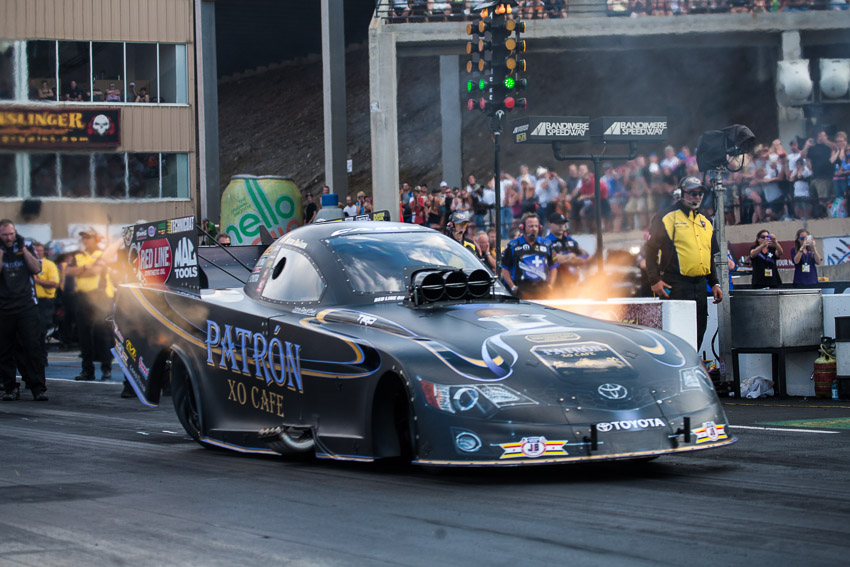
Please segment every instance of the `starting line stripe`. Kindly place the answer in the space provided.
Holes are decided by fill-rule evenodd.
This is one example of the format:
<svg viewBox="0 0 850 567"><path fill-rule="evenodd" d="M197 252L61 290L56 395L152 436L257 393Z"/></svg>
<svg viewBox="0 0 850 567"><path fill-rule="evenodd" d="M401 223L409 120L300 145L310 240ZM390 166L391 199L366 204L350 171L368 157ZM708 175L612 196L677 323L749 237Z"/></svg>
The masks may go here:
<svg viewBox="0 0 850 567"><path fill-rule="evenodd" d="M730 428L747 429L771 431L792 432L818 433L829 434L836 434L840 431L833 431L815 430L795 428L787 428L767 427L755 426L733 425L729 425Z"/></svg>

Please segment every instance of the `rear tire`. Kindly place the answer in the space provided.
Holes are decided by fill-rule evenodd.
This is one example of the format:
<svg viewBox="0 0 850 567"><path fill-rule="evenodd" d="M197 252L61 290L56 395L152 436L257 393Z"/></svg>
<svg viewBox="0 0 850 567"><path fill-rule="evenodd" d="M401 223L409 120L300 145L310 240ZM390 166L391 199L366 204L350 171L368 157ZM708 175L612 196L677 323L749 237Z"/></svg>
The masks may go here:
<svg viewBox="0 0 850 567"><path fill-rule="evenodd" d="M202 427L200 415L200 407L192 383L188 369L180 357L175 355L171 358L170 379L172 400L178 419L189 436L194 440L205 446L200 440L202 433Z"/></svg>

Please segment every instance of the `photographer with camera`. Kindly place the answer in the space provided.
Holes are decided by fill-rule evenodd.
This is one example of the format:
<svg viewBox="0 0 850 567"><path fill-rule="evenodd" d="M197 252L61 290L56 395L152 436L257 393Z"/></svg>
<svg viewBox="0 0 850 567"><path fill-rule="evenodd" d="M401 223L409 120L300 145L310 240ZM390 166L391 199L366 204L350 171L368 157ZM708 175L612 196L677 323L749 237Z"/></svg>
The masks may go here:
<svg viewBox="0 0 850 567"><path fill-rule="evenodd" d="M780 288L782 283L779 275L776 261L781 257L784 252L776 237L765 230L760 230L754 243L749 252L752 266L752 289L771 288Z"/></svg>
<svg viewBox="0 0 850 567"><path fill-rule="evenodd" d="M795 266L793 285L796 288L803 288L816 286L818 279L816 264L821 263L822 259L816 248L814 238L806 229L802 228L797 231L795 241L793 261Z"/></svg>
<svg viewBox="0 0 850 567"><path fill-rule="evenodd" d="M36 401L47 401L40 323L34 286L34 276L41 271L41 265L31 242L18 234L13 221L3 218L0 222L0 313L3 323L0 327L0 375L4 389L2 401L13 401L19 399L20 393L16 377L16 351L23 376Z"/></svg>

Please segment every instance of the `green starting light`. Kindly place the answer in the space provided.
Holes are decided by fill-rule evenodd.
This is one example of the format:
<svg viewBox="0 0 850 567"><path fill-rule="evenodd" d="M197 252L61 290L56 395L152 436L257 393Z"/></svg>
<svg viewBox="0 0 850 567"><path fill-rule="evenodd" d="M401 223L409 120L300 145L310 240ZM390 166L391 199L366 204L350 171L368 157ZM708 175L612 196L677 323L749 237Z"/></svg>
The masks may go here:
<svg viewBox="0 0 850 567"><path fill-rule="evenodd" d="M504 86L508 89L512 89L514 88L516 83L515 78L511 76L507 76L504 80Z"/></svg>
<svg viewBox="0 0 850 567"><path fill-rule="evenodd" d="M485 79L480 79L479 82L479 90L484 91L486 88L486 84L487 84Z"/></svg>
<svg viewBox="0 0 850 567"><path fill-rule="evenodd" d="M466 86L468 92L472 92L474 83L472 80L468 80Z"/></svg>

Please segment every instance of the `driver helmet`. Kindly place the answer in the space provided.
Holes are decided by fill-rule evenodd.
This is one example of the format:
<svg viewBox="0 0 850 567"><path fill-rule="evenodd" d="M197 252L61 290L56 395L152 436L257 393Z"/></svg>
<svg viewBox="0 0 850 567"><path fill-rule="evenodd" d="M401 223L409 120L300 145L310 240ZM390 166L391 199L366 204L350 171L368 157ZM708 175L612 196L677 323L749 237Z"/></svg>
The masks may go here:
<svg viewBox="0 0 850 567"><path fill-rule="evenodd" d="M446 224L447 233L452 234L456 226L467 224L471 221L472 216L470 211L456 211L451 214L449 220Z"/></svg>

